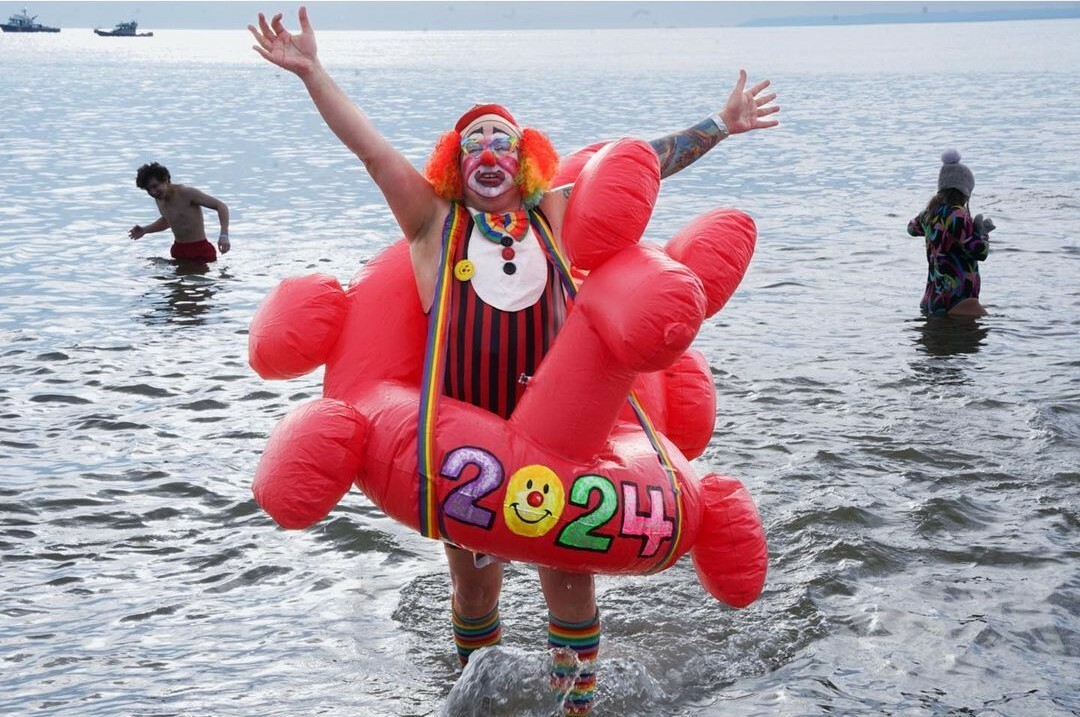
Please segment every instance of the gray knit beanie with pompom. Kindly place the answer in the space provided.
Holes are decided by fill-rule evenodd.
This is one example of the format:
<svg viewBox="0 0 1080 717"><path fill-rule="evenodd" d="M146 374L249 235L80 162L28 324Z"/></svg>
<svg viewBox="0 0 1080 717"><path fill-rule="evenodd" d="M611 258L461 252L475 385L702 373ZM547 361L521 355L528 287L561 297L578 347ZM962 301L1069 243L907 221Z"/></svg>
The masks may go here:
<svg viewBox="0 0 1080 717"><path fill-rule="evenodd" d="M939 174L938 191L951 188L963 192L965 196L970 197L974 187L974 178L970 169L960 162L961 157L958 151L954 149L949 149L944 152L941 157L943 163Z"/></svg>

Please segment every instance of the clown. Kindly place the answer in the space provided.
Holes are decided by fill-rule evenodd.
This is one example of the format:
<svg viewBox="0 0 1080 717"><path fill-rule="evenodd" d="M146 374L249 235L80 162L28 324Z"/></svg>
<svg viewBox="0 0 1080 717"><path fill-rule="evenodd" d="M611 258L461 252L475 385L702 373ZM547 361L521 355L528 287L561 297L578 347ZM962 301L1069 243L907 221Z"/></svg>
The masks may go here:
<svg viewBox="0 0 1080 717"><path fill-rule="evenodd" d="M557 170L558 158L546 137L535 129L521 128L506 108L494 104L474 106L438 141L425 172L437 196L455 206L465 206L469 228L451 258L456 284L452 291L445 394L480 406L508 418L525 388L521 376L531 377L565 318L566 299L558 276L543 250L543 240L556 241L557 232L549 222L559 220L566 202L549 199L560 195L543 193ZM441 249L441 231L435 242L422 245L411 243L414 272L419 277L438 265L437 257L428 257L426 251ZM425 310L430 306L434 288L418 283Z"/></svg>
<svg viewBox="0 0 1080 717"><path fill-rule="evenodd" d="M299 8L300 34L288 33L278 15L249 28L257 43L253 48L268 61L298 75L330 129L363 162L406 237L420 301L426 311L435 305L443 247L451 235L463 238L453 243L450 313L443 383L443 393L507 418L512 413L566 317L566 297L548 247L574 252L560 243L570 188L549 189L559 170L558 158L544 134L522 126L506 108L492 103L472 107L439 140L423 174L377 132L376 127L327 74L317 58L316 41L305 8ZM592 666L598 652L600 631L593 576L540 566L538 572L549 612L548 641L556 657L552 681L565 696L566 714L585 714L590 708L596 681ZM446 544L452 587L453 633L462 665L474 650L500 642L499 597L503 579L502 563ZM659 159L661 177L667 177L689 165L731 134L775 126L775 93L764 94L768 80L745 90L746 74L743 70L723 109L684 131L650 142ZM528 466L515 474L505 510L507 525L519 535L543 535L566 504L561 485L538 466Z"/></svg>

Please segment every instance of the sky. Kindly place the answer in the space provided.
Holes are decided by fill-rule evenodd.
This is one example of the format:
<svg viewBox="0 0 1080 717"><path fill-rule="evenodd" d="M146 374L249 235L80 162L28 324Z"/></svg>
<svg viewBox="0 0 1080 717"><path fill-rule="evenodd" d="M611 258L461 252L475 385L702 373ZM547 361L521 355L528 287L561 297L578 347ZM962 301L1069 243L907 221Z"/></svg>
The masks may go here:
<svg viewBox="0 0 1080 717"><path fill-rule="evenodd" d="M1080 18L1080 2L837 2L660 1L584 0L489 0L485 1L407 0L316 0L306 3L316 29L353 30L423 30L700 27L772 24L843 24L891 22L1017 19L1056 17ZM291 27L296 25L296 10L302 2L274 0L214 2L206 1L44 1L20 0L16 2L0 2L0 20L22 10L24 6L44 24L64 28L110 27L120 21L136 19L142 29L244 29L259 13L283 12Z"/></svg>

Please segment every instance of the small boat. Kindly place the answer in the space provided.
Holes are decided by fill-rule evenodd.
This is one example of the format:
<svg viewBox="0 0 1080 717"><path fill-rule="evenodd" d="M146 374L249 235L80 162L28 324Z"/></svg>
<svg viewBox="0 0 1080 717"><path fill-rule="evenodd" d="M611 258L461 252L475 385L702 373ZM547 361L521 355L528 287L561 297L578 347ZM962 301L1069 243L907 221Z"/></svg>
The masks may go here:
<svg viewBox="0 0 1080 717"><path fill-rule="evenodd" d="M108 37L153 37L153 32L137 33L137 22L133 20L132 21L122 22L116 24L113 30L103 30L96 28L93 31L96 35Z"/></svg>
<svg viewBox="0 0 1080 717"><path fill-rule="evenodd" d="M60 28L49 27L36 22L37 16L29 16L27 10L24 6L22 13L13 14L9 19L7 23L0 24L0 28L4 32L22 33L45 32L51 33L60 32Z"/></svg>

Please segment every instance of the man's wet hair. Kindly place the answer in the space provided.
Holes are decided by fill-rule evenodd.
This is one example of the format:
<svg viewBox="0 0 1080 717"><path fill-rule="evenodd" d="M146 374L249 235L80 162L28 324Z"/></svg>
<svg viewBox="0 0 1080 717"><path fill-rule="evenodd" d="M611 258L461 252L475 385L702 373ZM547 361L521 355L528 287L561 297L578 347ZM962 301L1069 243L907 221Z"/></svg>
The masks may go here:
<svg viewBox="0 0 1080 717"><path fill-rule="evenodd" d="M146 190L150 179L156 179L161 182L167 182L171 181L171 176L168 169L164 166L156 162L140 165L137 173L136 184L139 189Z"/></svg>

